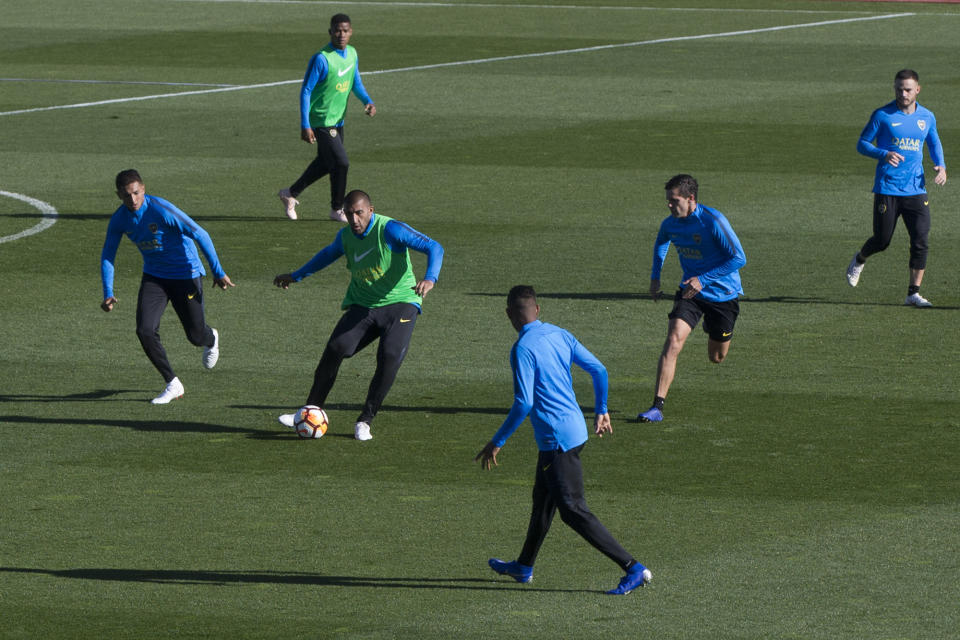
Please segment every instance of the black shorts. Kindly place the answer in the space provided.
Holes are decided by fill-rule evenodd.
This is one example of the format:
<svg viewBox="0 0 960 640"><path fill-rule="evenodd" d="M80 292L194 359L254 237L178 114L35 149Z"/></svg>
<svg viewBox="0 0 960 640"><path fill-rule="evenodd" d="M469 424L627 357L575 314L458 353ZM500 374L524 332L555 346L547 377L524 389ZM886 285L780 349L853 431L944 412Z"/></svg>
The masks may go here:
<svg viewBox="0 0 960 640"><path fill-rule="evenodd" d="M726 342L732 339L735 323L739 313L739 303L737 298L722 302L713 302L698 298L686 299L682 297L683 289L676 292L673 310L668 314L668 318L682 320L692 328L696 327L702 316L704 321L703 328L712 340L720 342Z"/></svg>

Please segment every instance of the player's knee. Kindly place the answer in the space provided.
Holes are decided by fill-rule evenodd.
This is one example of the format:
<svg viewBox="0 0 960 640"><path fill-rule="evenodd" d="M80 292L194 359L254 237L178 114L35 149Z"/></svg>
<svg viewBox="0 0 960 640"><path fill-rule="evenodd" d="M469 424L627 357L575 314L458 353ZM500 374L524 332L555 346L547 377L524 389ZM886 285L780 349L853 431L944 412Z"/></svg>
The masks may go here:
<svg viewBox="0 0 960 640"><path fill-rule="evenodd" d="M585 502L564 502L558 503L558 512L563 522L569 526L576 528L576 526L590 518L591 513Z"/></svg>
<svg viewBox="0 0 960 640"><path fill-rule="evenodd" d="M136 326L136 334L139 340L142 342L155 339L157 335L156 329L152 327L140 326Z"/></svg>
<svg viewBox="0 0 960 640"><path fill-rule="evenodd" d="M334 340L327 343L324 355L325 358L331 357L338 360L351 357L354 353L349 343L345 341L338 341Z"/></svg>

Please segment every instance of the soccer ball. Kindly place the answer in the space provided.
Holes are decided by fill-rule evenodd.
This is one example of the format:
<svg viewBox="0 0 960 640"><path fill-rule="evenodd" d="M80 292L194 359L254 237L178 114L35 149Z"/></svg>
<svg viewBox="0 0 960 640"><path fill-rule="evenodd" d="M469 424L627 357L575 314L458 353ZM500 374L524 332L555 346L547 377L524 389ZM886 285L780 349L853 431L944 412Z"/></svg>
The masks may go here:
<svg viewBox="0 0 960 640"><path fill-rule="evenodd" d="M327 431L329 424L328 416L322 408L311 405L307 405L298 410L294 419L294 428L297 434L300 438L311 439L321 438Z"/></svg>

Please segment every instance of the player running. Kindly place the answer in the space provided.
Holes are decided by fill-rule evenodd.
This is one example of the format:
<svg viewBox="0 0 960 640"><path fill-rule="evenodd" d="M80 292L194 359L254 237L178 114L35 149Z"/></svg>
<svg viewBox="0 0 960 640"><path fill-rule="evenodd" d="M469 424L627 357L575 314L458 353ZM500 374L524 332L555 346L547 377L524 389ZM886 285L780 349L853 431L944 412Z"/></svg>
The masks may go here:
<svg viewBox="0 0 960 640"><path fill-rule="evenodd" d="M444 251L440 244L403 223L375 212L368 195L364 191L353 190L344 198L348 226L340 230L332 242L296 271L276 276L273 283L283 290L344 257L352 277L341 307L345 312L333 330L316 370L313 384L305 404L323 407L336 379L341 363L379 338L376 369L361 412L356 421L354 435L357 440L371 440L370 426L396 377L408 348L424 296L434 287L441 268ZM418 281L413 272L408 249L427 254L428 262L424 278ZM295 413L280 415L279 422L293 428Z"/></svg>
<svg viewBox="0 0 960 640"><path fill-rule="evenodd" d="M927 145L937 173L933 181L938 185L944 185L947 179L943 149L938 134L934 114L916 102L920 89L917 72L905 68L895 75L895 100L874 111L856 144L858 152L878 160L874 181L873 233L848 265L846 273L848 285L857 286L867 258L886 249L890 244L898 218L902 218L910 239L909 280L905 305L919 307L932 307L931 303L919 293L926 266L930 217L923 165L923 144Z"/></svg>
<svg viewBox="0 0 960 640"><path fill-rule="evenodd" d="M649 409L637 415L640 422L662 422L665 398L675 375L677 360L687 338L702 316L705 330L708 334L708 356L711 362L721 363L728 353L739 309L738 297L743 293L739 271L746 263L744 251L728 220L718 211L698 203L698 183L691 175L679 174L670 179L665 186L667 205L671 215L662 222L655 243L649 290L655 301L661 296L660 273L671 242L676 248L683 272L681 287L675 295L673 308L669 315L668 333L658 364L654 403Z"/></svg>
<svg viewBox="0 0 960 640"><path fill-rule="evenodd" d="M143 259L143 273L137 303L136 332L144 351L166 382L164 391L152 400L152 404L165 404L184 395L184 386L171 367L158 332L161 317L168 302L172 304L191 344L204 347L202 363L208 369L215 365L219 356L219 333L205 324L202 279L205 273L194 242L198 243L214 275L214 284L222 289L235 286L222 268L209 234L176 206L159 197L146 194L142 179L135 169L119 172L116 178L117 194L123 204L113 214L109 222L101 256L101 274L104 298L100 308L109 313L118 302L113 289L116 251L124 234L140 249Z"/></svg>

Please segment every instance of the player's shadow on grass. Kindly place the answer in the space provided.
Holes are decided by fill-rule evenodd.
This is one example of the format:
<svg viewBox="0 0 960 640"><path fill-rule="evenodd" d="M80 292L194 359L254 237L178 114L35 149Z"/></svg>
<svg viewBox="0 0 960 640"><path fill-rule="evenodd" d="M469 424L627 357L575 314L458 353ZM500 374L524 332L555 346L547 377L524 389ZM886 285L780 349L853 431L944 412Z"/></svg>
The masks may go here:
<svg viewBox="0 0 960 640"><path fill-rule="evenodd" d="M0 423L21 423L33 425L90 425L112 427L120 427L149 432L207 433L228 433L243 434L250 438L267 439L279 438L286 439L297 436L290 431L274 430L260 430L197 422L169 420L147 420L51 417L20 416L14 415L0 415Z"/></svg>
<svg viewBox="0 0 960 640"><path fill-rule="evenodd" d="M0 567L0 572L48 575L52 577L88 580L152 583L156 584L225 586L245 584L280 584L341 587L398 588L456 590L509 590L564 593L592 593L583 589L549 589L515 585L511 582L494 578L460 577L434 577L428 578L365 576L335 576L302 572L254 571L224 571L98 568L85 568L54 570L48 569L9 567Z"/></svg>
<svg viewBox="0 0 960 640"><path fill-rule="evenodd" d="M744 296L740 298L740 302L748 304L766 303L787 304L817 304L842 305L862 307L909 307L901 302L892 301L886 302L873 299L855 301L851 300L843 300L832 297L804 297L784 295L785 296L769 296L758 298ZM960 307L950 306L934 306L929 308L919 309L910 308L910 311L920 311L927 312L939 310L956 310Z"/></svg>
<svg viewBox="0 0 960 640"><path fill-rule="evenodd" d="M0 218L23 219L38 219L46 217L58 218L64 221L81 221L102 220L107 221L111 218L113 211L108 212L59 212L55 214L49 214L33 211L0 214ZM226 215L204 215L190 216L197 222L215 221L242 222L267 222L288 223L287 217L282 214L274 216L248 216ZM312 220L309 218L300 220L305 224L312 222L331 222L325 215Z"/></svg>
<svg viewBox="0 0 960 640"><path fill-rule="evenodd" d="M432 405L428 406L416 406L382 405L380 412L408 412L442 414L451 414L470 413L494 415L506 415L509 409L509 405L504 407L449 407ZM286 412L290 410L291 406L263 405L226 405L232 409L259 410ZM358 412L362 410L362 405L346 403L329 403L324 405L324 409L332 411L351 411Z"/></svg>
<svg viewBox="0 0 960 640"><path fill-rule="evenodd" d="M46 395L38 394L0 394L0 402L18 402L22 401L37 402L82 402L99 401L117 395L127 393L143 393L143 390L125 389L100 389L83 393ZM142 399L137 399L136 402L142 402Z"/></svg>

